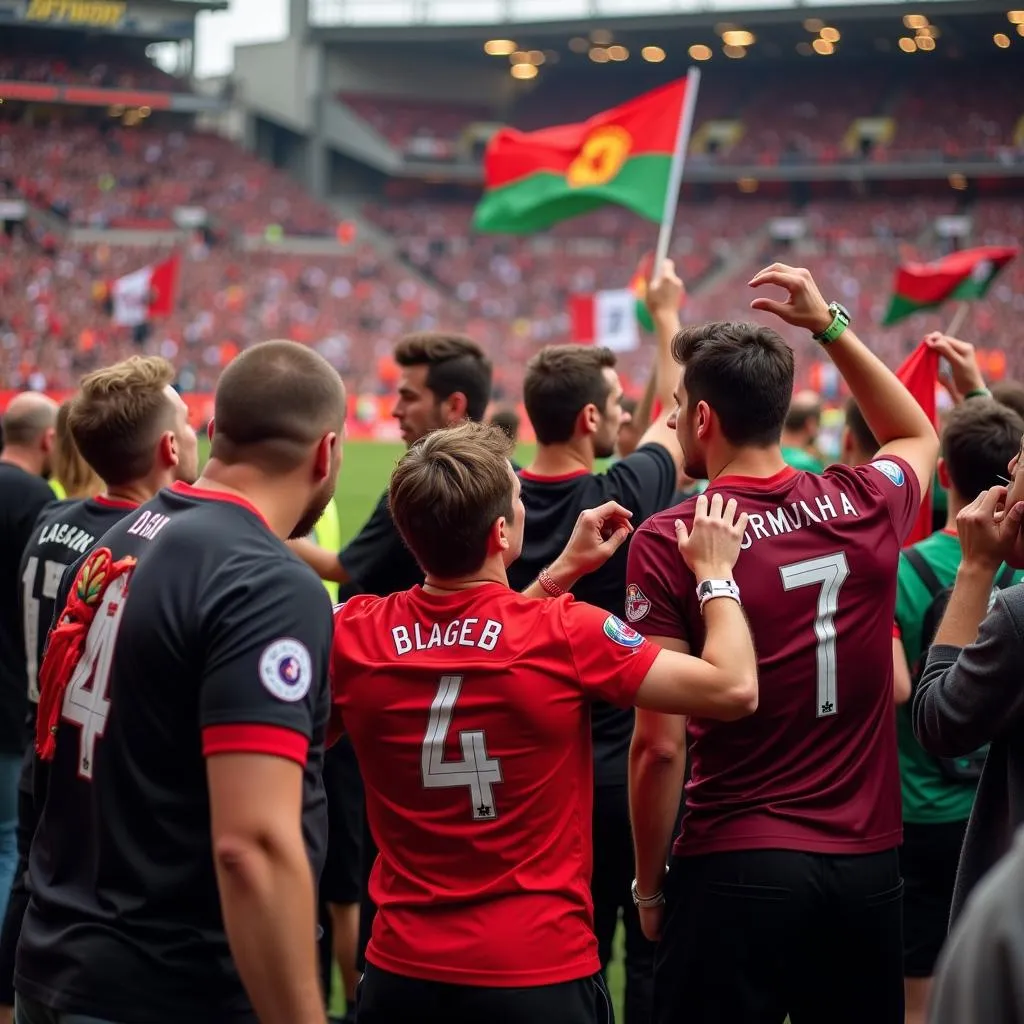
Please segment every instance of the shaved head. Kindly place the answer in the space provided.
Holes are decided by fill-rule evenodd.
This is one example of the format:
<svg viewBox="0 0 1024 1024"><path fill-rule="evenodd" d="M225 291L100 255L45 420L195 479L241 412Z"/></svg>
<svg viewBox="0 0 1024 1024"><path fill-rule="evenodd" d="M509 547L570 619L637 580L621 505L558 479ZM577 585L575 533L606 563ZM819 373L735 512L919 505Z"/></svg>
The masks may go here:
<svg viewBox="0 0 1024 1024"><path fill-rule="evenodd" d="M55 427L58 409L58 404L45 395L37 392L22 392L12 399L3 415L2 422L2 430L4 445L10 447L34 447L40 442L44 434Z"/></svg>

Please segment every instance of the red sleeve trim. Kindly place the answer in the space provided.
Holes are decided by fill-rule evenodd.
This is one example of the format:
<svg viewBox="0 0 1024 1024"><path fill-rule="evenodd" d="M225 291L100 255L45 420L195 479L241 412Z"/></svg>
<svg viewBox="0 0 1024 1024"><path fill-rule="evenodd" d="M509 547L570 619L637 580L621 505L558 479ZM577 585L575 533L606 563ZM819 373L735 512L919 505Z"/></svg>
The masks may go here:
<svg viewBox="0 0 1024 1024"><path fill-rule="evenodd" d="M893 625L892 635L894 639L901 639L902 634L898 623L894 622Z"/></svg>
<svg viewBox="0 0 1024 1024"><path fill-rule="evenodd" d="M309 741L304 735L290 728L264 724L231 724L208 726L202 730L203 753L205 757L231 753L264 754L295 761L304 767L307 760Z"/></svg>

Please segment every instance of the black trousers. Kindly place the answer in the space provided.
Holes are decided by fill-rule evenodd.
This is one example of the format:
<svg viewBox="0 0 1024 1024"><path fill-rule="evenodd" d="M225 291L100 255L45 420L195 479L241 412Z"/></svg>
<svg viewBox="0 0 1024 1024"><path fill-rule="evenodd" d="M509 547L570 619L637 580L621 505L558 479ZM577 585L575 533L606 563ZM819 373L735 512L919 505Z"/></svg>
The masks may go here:
<svg viewBox="0 0 1024 1024"><path fill-rule="evenodd" d="M625 933L625 973L624 1024L649 1024L651 1017L655 945L644 937L640 927L639 916L630 892L634 871L634 858L628 802L628 786L622 785L596 785L594 795L593 826L594 861L591 887L594 906L594 920L602 969L606 969L612 955L612 944L621 909Z"/></svg>
<svg viewBox="0 0 1024 1024"><path fill-rule="evenodd" d="M897 851L848 856L769 850L734 852L674 858L666 882L665 921L655 963L654 1022L664 1024L782 1024L788 1014L792 1024L902 1024L904 1017L902 954L902 891Z"/></svg>
<svg viewBox="0 0 1024 1024"><path fill-rule="evenodd" d="M614 1024L611 1004L601 975L553 985L513 988L493 988L457 985L402 977L367 964L356 998L356 1024L397 1024L416 1021L437 1021L446 1024L591 1024Z"/></svg>
<svg viewBox="0 0 1024 1024"><path fill-rule="evenodd" d="M375 861L379 851L374 841L364 809L362 821L362 856L360 862L361 883L360 888L360 914L356 964L358 970L366 970L365 954L372 932L372 928L377 909L369 894L369 879Z"/></svg>

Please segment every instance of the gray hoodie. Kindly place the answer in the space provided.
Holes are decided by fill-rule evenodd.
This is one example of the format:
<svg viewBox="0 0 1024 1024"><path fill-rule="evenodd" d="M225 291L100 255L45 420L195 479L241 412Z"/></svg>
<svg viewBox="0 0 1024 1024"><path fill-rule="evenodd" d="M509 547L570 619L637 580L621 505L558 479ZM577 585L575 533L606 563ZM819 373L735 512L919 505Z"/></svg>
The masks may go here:
<svg viewBox="0 0 1024 1024"><path fill-rule="evenodd" d="M968 901L959 922L951 934L939 961L929 1017L930 1024L1024 1024L1024 833L1018 833L1012 850L978 886Z"/></svg>
<svg viewBox="0 0 1024 1024"><path fill-rule="evenodd" d="M924 750L941 757L960 757L990 742L990 750L981 776L960 859L951 912L951 923L955 921L969 892L1009 849L1016 829L1024 823L1024 583L996 593L995 602L980 627L977 639L967 647L933 645L913 699L914 731Z"/></svg>

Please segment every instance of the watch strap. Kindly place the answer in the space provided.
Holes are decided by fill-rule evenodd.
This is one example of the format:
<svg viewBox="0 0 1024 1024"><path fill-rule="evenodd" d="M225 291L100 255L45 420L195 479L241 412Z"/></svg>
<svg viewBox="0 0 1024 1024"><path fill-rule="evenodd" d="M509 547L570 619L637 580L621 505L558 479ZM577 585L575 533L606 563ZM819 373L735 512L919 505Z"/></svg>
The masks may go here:
<svg viewBox="0 0 1024 1024"><path fill-rule="evenodd" d="M697 584L696 593L702 613L706 601L721 597L729 598L740 604L740 589L733 579L706 579Z"/></svg>
<svg viewBox="0 0 1024 1024"><path fill-rule="evenodd" d="M829 304L828 310L832 313L833 318L831 322L822 332L813 335L814 340L826 345L836 340L849 326L850 320L848 313L836 301Z"/></svg>

